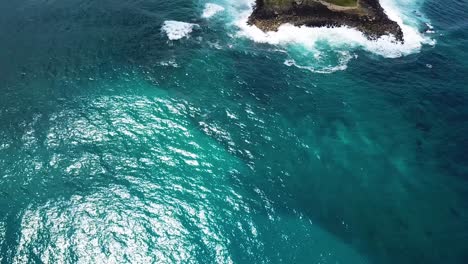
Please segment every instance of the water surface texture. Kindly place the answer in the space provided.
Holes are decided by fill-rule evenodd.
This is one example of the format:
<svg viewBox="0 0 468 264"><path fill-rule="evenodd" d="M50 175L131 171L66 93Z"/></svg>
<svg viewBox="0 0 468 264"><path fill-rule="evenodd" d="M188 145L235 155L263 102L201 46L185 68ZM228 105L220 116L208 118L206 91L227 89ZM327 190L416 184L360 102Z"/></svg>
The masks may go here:
<svg viewBox="0 0 468 264"><path fill-rule="evenodd" d="M371 42L353 29L302 29L286 26L275 33L265 34L244 24L253 1L129 0L0 0L0 263L402 263L468 263L468 29L466 0L381 0L388 14L403 25L406 43L394 44L390 37Z"/></svg>

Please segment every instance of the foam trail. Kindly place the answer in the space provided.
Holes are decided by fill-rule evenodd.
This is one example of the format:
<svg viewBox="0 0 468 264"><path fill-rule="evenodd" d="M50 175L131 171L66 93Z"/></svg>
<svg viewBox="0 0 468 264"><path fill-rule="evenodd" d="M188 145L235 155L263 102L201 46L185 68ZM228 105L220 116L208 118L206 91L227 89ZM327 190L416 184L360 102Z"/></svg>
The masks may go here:
<svg viewBox="0 0 468 264"><path fill-rule="evenodd" d="M165 21L162 27L162 31L165 32L169 40L178 40L184 38L188 38L192 32L195 27L199 26L196 24L189 23L177 21L169 20Z"/></svg>
<svg viewBox="0 0 468 264"><path fill-rule="evenodd" d="M357 58L357 55L353 56L348 52L340 52L341 57L338 59L335 66L327 65L323 65L323 63L319 63L315 65L305 66L302 65L293 59L288 59L283 63L287 66L294 66L298 68L307 70L316 73L332 73L338 71L342 71L347 69L347 65L349 61L353 58ZM321 56L317 55L316 54L315 59L319 60Z"/></svg>
<svg viewBox="0 0 468 264"><path fill-rule="evenodd" d="M207 3L205 6L205 8L202 15L203 18L210 18L220 12L224 11L225 9L225 8L219 5L212 3Z"/></svg>

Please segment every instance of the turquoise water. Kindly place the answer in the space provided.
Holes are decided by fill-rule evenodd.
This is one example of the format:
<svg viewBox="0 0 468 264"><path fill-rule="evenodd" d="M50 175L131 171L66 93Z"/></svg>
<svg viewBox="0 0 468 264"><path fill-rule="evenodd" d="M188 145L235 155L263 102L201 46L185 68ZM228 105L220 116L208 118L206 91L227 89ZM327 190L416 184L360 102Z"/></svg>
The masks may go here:
<svg viewBox="0 0 468 264"><path fill-rule="evenodd" d="M243 14L249 10L249 1L73 0L2 0L0 10L0 263L468 263L468 254L468 28L467 17L468 1L383 1L394 8L408 29L406 46L362 40L358 33L348 29L305 31L290 29L272 36L262 36L241 25ZM203 17L207 3L214 3L224 8ZM178 21L192 24L180 24L164 29L165 21Z"/></svg>

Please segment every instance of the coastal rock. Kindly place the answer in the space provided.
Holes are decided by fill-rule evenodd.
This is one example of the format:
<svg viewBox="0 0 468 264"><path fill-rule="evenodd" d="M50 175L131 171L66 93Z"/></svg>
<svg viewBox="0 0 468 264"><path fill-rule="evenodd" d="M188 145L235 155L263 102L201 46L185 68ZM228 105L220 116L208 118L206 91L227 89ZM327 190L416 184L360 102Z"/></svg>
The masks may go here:
<svg viewBox="0 0 468 264"><path fill-rule="evenodd" d="M403 34L399 25L394 21L390 20L385 13L378 0L256 0L256 4L253 12L249 18L248 23L256 26L264 31L276 31L281 24L289 23L298 26L322 27L347 26L358 29L362 32L370 39L376 39L384 35L393 35L399 41L404 42Z"/></svg>

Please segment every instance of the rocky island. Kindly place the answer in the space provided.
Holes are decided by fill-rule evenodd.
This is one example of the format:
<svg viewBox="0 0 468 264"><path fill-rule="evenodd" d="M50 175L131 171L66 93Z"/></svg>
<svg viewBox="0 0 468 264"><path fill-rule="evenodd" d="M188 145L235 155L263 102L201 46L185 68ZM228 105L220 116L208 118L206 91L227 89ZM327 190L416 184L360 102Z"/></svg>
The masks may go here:
<svg viewBox="0 0 468 264"><path fill-rule="evenodd" d="M324 26L347 26L358 29L371 39L375 39L384 35L394 35L398 41L403 41L403 34L399 25L394 21L390 20L385 13L378 0L256 0L256 4L253 12L249 18L249 24L255 25L263 31L276 31L280 25L287 23L299 26L321 27Z"/></svg>

